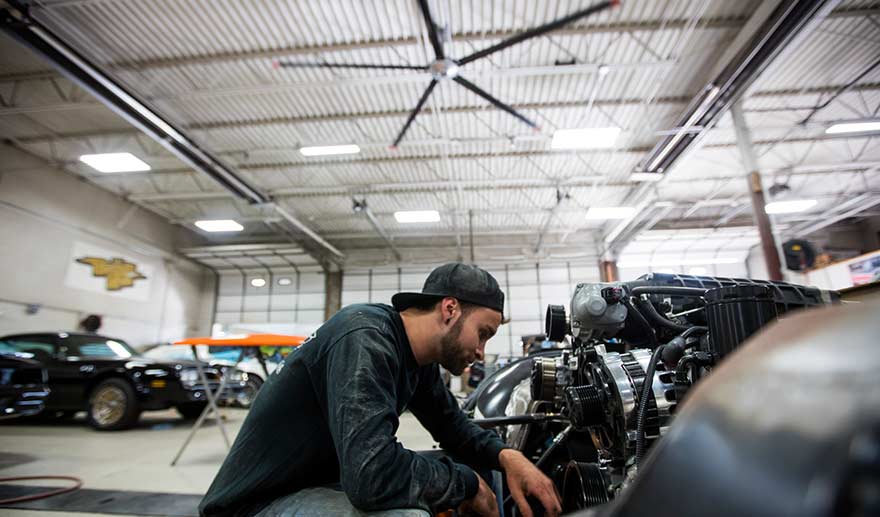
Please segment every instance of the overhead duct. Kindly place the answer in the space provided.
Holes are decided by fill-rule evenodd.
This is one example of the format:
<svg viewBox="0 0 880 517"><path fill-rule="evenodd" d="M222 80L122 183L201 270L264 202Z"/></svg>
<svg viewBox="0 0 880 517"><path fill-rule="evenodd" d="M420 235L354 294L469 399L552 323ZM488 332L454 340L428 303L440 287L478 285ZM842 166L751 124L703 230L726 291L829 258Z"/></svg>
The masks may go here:
<svg viewBox="0 0 880 517"><path fill-rule="evenodd" d="M211 177L235 196L252 204L265 206L273 209L283 218L338 258L345 257L342 253L317 235L291 214L272 202L272 198L240 176L232 169L188 137L172 123L158 113L125 87L103 72L101 68L65 42L29 13L29 7L18 0L5 0L12 7L0 9L0 29L17 41L35 52L70 79L134 126L162 145L170 152L195 169Z"/></svg>
<svg viewBox="0 0 880 517"><path fill-rule="evenodd" d="M365 199L359 200L353 198L353 212L363 214L376 231L383 239L389 247L397 261L401 261L402 257L390 236L387 233L381 225L375 215L369 207Z"/></svg>
<svg viewBox="0 0 880 517"><path fill-rule="evenodd" d="M840 0L783 0L756 32L749 42L717 76L703 87L674 125L676 130L657 143L641 163L637 172L662 174L695 142L699 140L718 120L724 112L752 83L794 38L801 34L812 21L823 19Z"/></svg>

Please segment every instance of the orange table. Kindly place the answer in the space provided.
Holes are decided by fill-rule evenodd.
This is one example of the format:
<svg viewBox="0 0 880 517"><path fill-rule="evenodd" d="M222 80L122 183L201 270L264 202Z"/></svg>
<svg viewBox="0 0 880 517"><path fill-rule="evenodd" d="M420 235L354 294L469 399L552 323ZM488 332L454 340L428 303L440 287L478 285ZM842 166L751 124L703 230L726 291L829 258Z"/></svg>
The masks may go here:
<svg viewBox="0 0 880 517"><path fill-rule="evenodd" d="M227 379L225 373L221 378L220 384L216 392L212 392L198 356L196 345L242 347L233 367L237 367L244 357L246 348L254 348L256 356L268 380L269 375L264 356L260 348L264 346L285 347L292 347L301 345L308 337L277 334L250 334L246 335L234 335L215 338L211 337L200 337L188 338L174 342L174 345L190 346L196 361L196 368L205 389L208 404L200 415L178 453L171 462L171 466L174 466L208 415L212 413L225 442L228 451L230 443L216 403L216 397L220 395L225 387Z"/></svg>

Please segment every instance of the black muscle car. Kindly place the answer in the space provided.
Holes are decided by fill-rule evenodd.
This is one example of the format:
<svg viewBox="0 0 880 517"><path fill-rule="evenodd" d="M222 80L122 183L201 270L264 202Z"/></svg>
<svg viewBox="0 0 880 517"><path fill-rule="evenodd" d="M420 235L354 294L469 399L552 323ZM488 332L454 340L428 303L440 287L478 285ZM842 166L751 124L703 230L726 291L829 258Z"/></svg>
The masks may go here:
<svg viewBox="0 0 880 517"><path fill-rule="evenodd" d="M58 332L11 335L0 338L0 355L14 354L37 362L47 371L49 394L45 401L45 414L70 415L86 409L89 424L100 430L116 430L128 428L137 422L142 411L175 408L186 418L197 418L207 404L205 386L193 361L159 361L138 356L136 352L122 340L94 334ZM225 399L234 399L246 384L239 371L231 369L227 374L226 388L220 397ZM220 384L223 372L203 362L202 366L209 388L215 393Z"/></svg>
<svg viewBox="0 0 880 517"><path fill-rule="evenodd" d="M0 420L25 416L32 416L38 414L43 410L45 400L49 394L46 370L37 362L16 354L0 354Z"/></svg>

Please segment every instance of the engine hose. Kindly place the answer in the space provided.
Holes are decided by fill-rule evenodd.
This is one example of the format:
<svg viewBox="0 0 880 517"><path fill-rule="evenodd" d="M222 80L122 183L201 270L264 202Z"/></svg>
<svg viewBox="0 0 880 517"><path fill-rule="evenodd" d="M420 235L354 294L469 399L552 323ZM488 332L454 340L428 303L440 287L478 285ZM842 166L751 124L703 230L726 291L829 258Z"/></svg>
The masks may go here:
<svg viewBox="0 0 880 517"><path fill-rule="evenodd" d="M639 400L639 404L637 416L635 465L639 466L644 455L646 446L645 427L647 412L648 401L652 391L653 379L655 372L657 363L666 345L660 345L652 353L643 383L642 390Z"/></svg>
<svg viewBox="0 0 880 517"><path fill-rule="evenodd" d="M656 309L651 301L636 298L638 307L644 309L643 316L652 321L656 324L673 330L680 333L685 331L691 327L678 324L661 315Z"/></svg>
<svg viewBox="0 0 880 517"><path fill-rule="evenodd" d="M623 297L621 301L633 315L639 323L648 333L652 347L656 348L658 345L657 337L653 328L641 312L633 306L628 297Z"/></svg>
<svg viewBox="0 0 880 517"><path fill-rule="evenodd" d="M541 464L549 458L553 451L555 451L568 437L575 427L569 425L557 435L535 463L536 467L540 468ZM507 496L502 503L502 508L507 505L512 497L512 493ZM514 516L516 511L514 506Z"/></svg>
<svg viewBox="0 0 880 517"><path fill-rule="evenodd" d="M639 286L631 289L630 292L631 295L637 297L643 294L662 294L676 296L686 296L701 297L709 290L702 288L678 287L674 286Z"/></svg>
<svg viewBox="0 0 880 517"><path fill-rule="evenodd" d="M702 326L690 326L681 334L681 338L685 339L685 340L695 333L697 332L704 333L708 333L709 330L708 327Z"/></svg>
<svg viewBox="0 0 880 517"><path fill-rule="evenodd" d="M24 496L9 498L0 500L0 505L5 505L41 499L73 491L78 489L83 485L83 481L77 477L50 475L48 476L35 476L13 477L0 478L0 482L40 480L63 480L75 482L73 486L60 488L40 493Z"/></svg>
<svg viewBox="0 0 880 517"><path fill-rule="evenodd" d="M676 400L680 402L682 401L687 390L690 386L691 382L688 376L693 366L707 366L713 364L713 357L705 352L697 352L686 355L679 360L675 369L674 384L676 396Z"/></svg>

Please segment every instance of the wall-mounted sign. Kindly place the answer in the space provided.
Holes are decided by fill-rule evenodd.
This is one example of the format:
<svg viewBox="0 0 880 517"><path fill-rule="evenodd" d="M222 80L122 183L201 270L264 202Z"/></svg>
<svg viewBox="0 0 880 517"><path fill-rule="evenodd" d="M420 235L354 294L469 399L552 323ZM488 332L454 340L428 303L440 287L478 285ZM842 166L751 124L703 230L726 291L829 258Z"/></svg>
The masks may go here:
<svg viewBox="0 0 880 517"><path fill-rule="evenodd" d="M147 278L137 271L137 265L118 257L114 257L109 259L101 257L84 257L76 259L76 262L91 265L93 276L106 278L106 289L113 291L117 291L123 288L130 287L134 285L135 280L141 280Z"/></svg>
<svg viewBox="0 0 880 517"><path fill-rule="evenodd" d="M116 249L110 249L84 242L74 242L71 250L70 261L64 285L72 288L145 302L149 300L151 284L156 280L156 264L151 263L148 258L133 256Z"/></svg>

